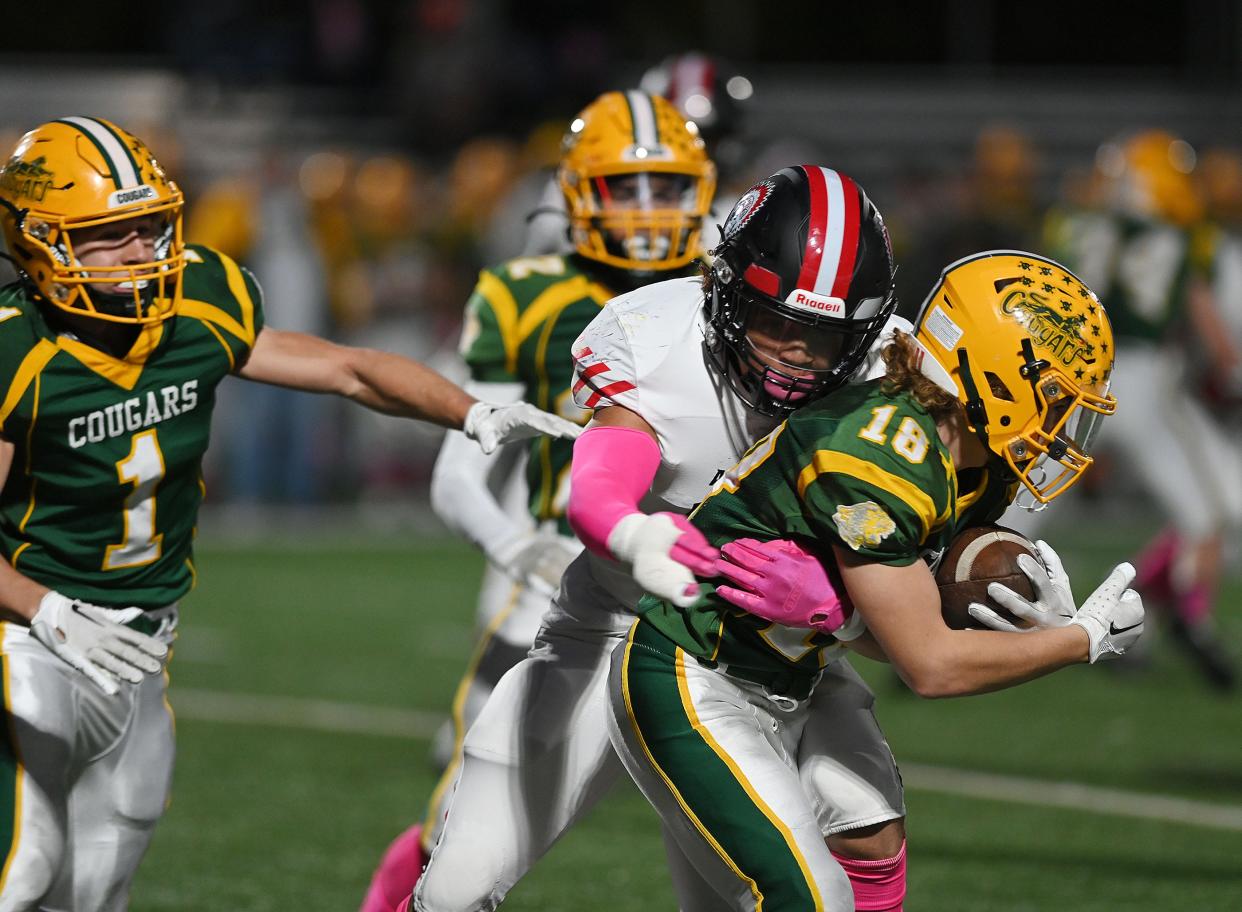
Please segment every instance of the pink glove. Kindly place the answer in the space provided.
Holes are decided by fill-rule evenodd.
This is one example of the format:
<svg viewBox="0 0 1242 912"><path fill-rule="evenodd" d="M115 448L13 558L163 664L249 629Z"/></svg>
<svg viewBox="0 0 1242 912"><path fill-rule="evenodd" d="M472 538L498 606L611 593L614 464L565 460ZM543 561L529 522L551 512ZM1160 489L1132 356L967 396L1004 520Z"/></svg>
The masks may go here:
<svg viewBox="0 0 1242 912"><path fill-rule="evenodd" d="M673 513L656 513L669 517L677 528L683 532L669 552L670 557L688 568L697 576L710 577L717 573L716 565L719 559L719 552L689 520L686 516Z"/></svg>
<svg viewBox="0 0 1242 912"><path fill-rule="evenodd" d="M808 628L828 634L835 634L854 617L854 608L838 582L835 586L821 560L791 540L762 542L752 539L740 539L722 546L722 558L716 563L716 573L741 587L719 586L716 591L724 600L756 616L788 626Z"/></svg>

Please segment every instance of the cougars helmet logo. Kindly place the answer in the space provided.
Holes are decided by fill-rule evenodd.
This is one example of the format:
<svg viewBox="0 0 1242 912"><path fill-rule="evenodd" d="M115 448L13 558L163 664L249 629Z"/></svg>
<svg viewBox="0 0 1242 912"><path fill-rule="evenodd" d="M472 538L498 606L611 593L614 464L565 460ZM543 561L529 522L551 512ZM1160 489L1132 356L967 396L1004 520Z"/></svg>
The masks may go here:
<svg viewBox="0 0 1242 912"><path fill-rule="evenodd" d="M1093 461L1088 454L1100 420L1115 411L1117 402L1108 389L1114 356L1113 337L1108 318L1096 295L1070 271L1046 257L1021 251L985 251L947 266L928 298L916 323L916 339L926 352L920 369L962 402L969 423L993 454L1005 460L1013 474L1039 502L1051 501L1073 485Z"/></svg>

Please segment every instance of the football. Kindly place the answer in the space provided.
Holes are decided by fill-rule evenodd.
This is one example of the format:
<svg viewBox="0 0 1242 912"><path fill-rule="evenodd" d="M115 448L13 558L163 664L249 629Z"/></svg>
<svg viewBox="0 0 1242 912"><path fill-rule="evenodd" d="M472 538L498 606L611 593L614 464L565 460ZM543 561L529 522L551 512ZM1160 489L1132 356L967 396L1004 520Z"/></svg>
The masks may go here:
<svg viewBox="0 0 1242 912"><path fill-rule="evenodd" d="M971 617L967 610L970 604L977 602L985 604L1003 618L1021 626L1026 625L992 600L987 593L988 583L998 582L1033 601L1036 596L1031 582L1018 566L1017 557L1026 553L1040 560L1036 547L1028 538L1013 530L997 525L987 525L965 529L953 540L936 568L935 577L940 593L942 616L949 627L955 629L988 629Z"/></svg>

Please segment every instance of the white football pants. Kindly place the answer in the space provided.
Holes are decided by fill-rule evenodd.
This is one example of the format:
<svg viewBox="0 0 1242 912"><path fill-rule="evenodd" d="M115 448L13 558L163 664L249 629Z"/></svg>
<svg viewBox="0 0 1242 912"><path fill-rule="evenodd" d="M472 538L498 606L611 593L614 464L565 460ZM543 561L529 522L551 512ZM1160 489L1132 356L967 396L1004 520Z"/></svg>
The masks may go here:
<svg viewBox="0 0 1242 912"><path fill-rule="evenodd" d="M122 683L120 693L109 697L31 637L27 627L0 622L0 657L3 661L5 728L0 734L0 807L13 816L0 822L0 847L5 853L0 884L0 912L119 912L127 907L130 883L169 798L175 749L173 719L165 697L166 675L146 676L139 685ZM173 622L159 638L171 644ZM164 609L171 620L176 610Z"/></svg>

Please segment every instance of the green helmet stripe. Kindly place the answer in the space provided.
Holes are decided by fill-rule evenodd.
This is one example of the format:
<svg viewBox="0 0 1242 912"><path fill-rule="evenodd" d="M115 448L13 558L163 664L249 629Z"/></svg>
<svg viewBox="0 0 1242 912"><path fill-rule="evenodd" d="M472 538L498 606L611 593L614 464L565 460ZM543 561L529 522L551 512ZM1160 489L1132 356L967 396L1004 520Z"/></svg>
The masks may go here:
<svg viewBox="0 0 1242 912"><path fill-rule="evenodd" d="M625 91L625 99L630 114L635 146L653 149L659 148L661 144L656 115L651 97L646 93L634 90Z"/></svg>
<svg viewBox="0 0 1242 912"><path fill-rule="evenodd" d="M56 121L75 127L88 137L99 150L108 164L112 180L118 190L137 186L141 183L140 170L124 139L106 124L98 119L80 116L72 116Z"/></svg>

